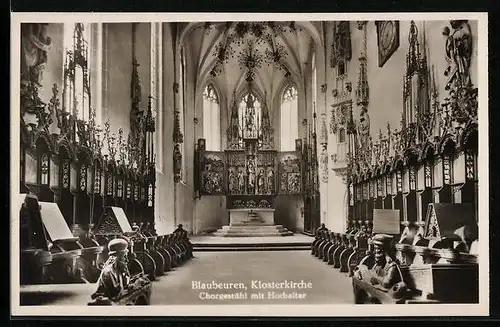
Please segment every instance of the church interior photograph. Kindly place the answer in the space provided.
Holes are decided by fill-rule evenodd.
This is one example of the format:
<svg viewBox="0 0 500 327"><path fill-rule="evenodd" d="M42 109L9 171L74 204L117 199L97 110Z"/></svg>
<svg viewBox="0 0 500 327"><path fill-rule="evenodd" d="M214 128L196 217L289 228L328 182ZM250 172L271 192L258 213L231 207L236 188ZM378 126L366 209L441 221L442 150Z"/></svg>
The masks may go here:
<svg viewBox="0 0 500 327"><path fill-rule="evenodd" d="M22 23L20 31L19 141L19 193L11 200L16 214L13 234L19 243L19 306L51 306L253 304L401 304L479 303L478 152L478 20L351 21L87 22Z"/></svg>

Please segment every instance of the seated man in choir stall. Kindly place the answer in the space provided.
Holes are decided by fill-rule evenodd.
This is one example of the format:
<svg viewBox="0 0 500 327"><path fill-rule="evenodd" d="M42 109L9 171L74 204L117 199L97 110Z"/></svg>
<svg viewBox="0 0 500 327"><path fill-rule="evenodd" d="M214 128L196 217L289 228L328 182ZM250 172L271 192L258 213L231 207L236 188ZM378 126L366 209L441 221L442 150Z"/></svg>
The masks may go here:
<svg viewBox="0 0 500 327"><path fill-rule="evenodd" d="M97 283L98 287L96 292L92 294L91 298L95 299L99 297L103 297L115 301L123 296L131 283L130 273L128 267L128 241L118 238L110 241L108 245L109 253L109 258L102 268L101 274Z"/></svg>
<svg viewBox="0 0 500 327"><path fill-rule="evenodd" d="M187 231L184 229L182 224L179 224L178 226L173 233L180 236L181 238L186 239L188 238Z"/></svg>
<svg viewBox="0 0 500 327"><path fill-rule="evenodd" d="M372 239L373 248L375 263L371 269L362 264L357 267L354 273L354 278L357 278L367 283L384 292L387 292L389 296L396 298L400 297L406 290L406 289L399 266L395 257L391 252L391 236L383 234L376 234Z"/></svg>
<svg viewBox="0 0 500 327"><path fill-rule="evenodd" d="M319 237L320 236L320 232L326 230L328 230L325 225L326 224L322 223L321 226L316 229L316 237Z"/></svg>

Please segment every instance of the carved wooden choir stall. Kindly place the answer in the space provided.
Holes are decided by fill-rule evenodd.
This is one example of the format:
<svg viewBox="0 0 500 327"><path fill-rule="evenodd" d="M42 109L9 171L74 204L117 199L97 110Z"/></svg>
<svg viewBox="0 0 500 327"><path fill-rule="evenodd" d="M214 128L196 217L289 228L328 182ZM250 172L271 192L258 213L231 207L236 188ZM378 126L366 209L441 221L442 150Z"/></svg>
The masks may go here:
<svg viewBox="0 0 500 327"><path fill-rule="evenodd" d="M404 104L401 129L393 132L388 124L386 137L380 133L379 141L363 140L356 128L348 129L349 150L346 177L349 193L349 230L343 234L330 232L324 225L317 230L311 253L352 276L355 303L477 303L479 299L478 262L478 192L477 160L478 154L477 89L472 85L469 74L470 57L472 52L471 32L467 21L450 21L453 32L447 27L445 52L451 66L444 72L447 79L446 89L450 94L440 104L434 74L427 66L426 49L421 49L417 39L418 30L415 23L411 22L403 98ZM419 99L411 89L418 88ZM351 253L346 264L343 263L347 253ZM351 126L355 126L351 113Z"/></svg>
<svg viewBox="0 0 500 327"><path fill-rule="evenodd" d="M80 283L95 283L101 274L102 266L108 259L108 243L115 238L124 238L129 242L130 269L133 276L143 275L152 280L192 257L192 246L185 232L181 227L170 235L157 235L154 226L154 208L156 181L155 155L154 148L155 121L150 96L146 110L140 107L140 83L137 70L138 65L133 55L131 133L126 137L120 127L117 134L111 132L111 124L107 121L102 129L96 122L96 111L90 104L90 81L88 65L89 45L84 36L84 24L74 23L73 46L65 56L63 93L60 99L57 83L52 86L52 98L45 104L38 95L43 84L42 75L47 58L47 47L40 44L50 43L50 38L46 34L46 24L22 24L24 48L35 49L35 59L23 57L21 71L21 126L20 195L17 203L20 211L20 235L21 283L28 292L30 285ZM144 282L144 289L148 288L148 282ZM77 81L75 76L81 76L82 80Z"/></svg>

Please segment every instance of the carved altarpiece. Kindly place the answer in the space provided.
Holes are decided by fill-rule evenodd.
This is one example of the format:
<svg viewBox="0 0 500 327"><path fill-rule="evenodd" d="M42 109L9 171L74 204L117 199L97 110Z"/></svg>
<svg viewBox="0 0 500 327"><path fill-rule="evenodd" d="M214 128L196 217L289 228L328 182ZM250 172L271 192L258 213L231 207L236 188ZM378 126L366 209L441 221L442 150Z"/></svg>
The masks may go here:
<svg viewBox="0 0 500 327"><path fill-rule="evenodd" d="M205 151L205 139L198 140L197 155L197 162L198 192L200 196L209 195L224 195L228 197L227 208L272 208L277 194L300 194L302 189L301 182L301 158L299 150L280 154L275 148L274 141L274 131L271 124L267 106L264 101L259 117L254 107L255 95L250 91L243 113L244 117L239 117L239 113L236 99L233 98L230 121L227 131L227 149L223 152Z"/></svg>

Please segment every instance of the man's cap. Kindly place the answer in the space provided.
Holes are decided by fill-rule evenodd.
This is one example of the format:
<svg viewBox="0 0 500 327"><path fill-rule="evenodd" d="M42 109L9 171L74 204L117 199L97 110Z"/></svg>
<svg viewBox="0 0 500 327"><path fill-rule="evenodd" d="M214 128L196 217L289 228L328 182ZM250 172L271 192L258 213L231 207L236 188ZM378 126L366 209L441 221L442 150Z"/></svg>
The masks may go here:
<svg viewBox="0 0 500 327"><path fill-rule="evenodd" d="M377 245L386 247L391 244L389 243L391 242L393 237L389 235L385 234L377 234L372 237L372 243L375 245Z"/></svg>
<svg viewBox="0 0 500 327"><path fill-rule="evenodd" d="M112 255L122 253L127 253L128 251L128 242L125 240L121 238L117 238L112 240L111 240L108 245L109 255Z"/></svg>

